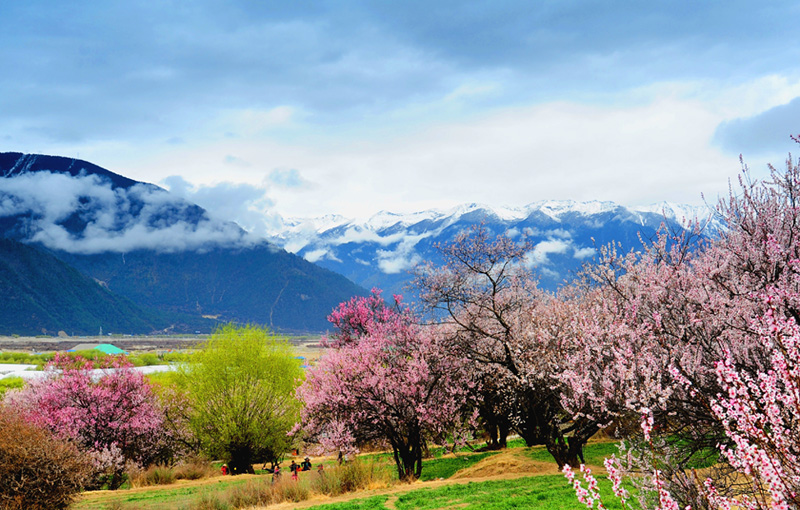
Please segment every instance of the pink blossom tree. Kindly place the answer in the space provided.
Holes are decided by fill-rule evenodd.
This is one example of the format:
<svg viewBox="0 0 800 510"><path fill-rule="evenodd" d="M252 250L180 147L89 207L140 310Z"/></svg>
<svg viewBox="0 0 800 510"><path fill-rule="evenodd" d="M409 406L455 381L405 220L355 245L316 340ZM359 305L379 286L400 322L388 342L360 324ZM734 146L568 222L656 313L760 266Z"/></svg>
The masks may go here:
<svg viewBox="0 0 800 510"><path fill-rule="evenodd" d="M470 386L475 386L463 361L448 354L436 329L417 325L415 317L404 305L388 306L376 289L372 295L341 304L329 319L338 329L327 342L329 349L316 366L310 369L297 394L304 404L302 415L302 427L309 438L317 440L328 451L352 451L359 445L371 442L387 443L392 449L399 478L409 480L418 478L421 474L423 453L429 441L444 441L449 434L457 435L471 417Z"/></svg>
<svg viewBox="0 0 800 510"><path fill-rule="evenodd" d="M74 359L58 355L47 367L48 376L33 382L18 392L8 394L6 398L23 411L28 420L46 427L62 438L72 440L92 457L101 480L113 488L122 484L126 461L146 465L158 460L165 451L168 442L162 426L163 418L154 395L141 374L131 369L132 365L122 356L104 360L101 374L97 375L91 362L79 357Z"/></svg>
<svg viewBox="0 0 800 510"><path fill-rule="evenodd" d="M725 488L686 477L685 462L696 452L719 447L730 466L751 476L763 505L795 501L797 474L794 453L797 449L796 367L800 362L793 347L800 316L800 201L800 169L789 157L785 173L772 168L771 178L764 182L752 182L745 166L739 189L717 207L728 228L716 238L695 245L687 239L663 234L640 253L618 254L613 248L605 249L602 263L586 271L587 280L577 286L580 305L578 345L583 347L570 354L572 368L559 376L573 387L567 407L588 409L602 420L624 420L647 408L659 436L678 440L667 446L684 448L683 458L663 463L657 476L661 489L673 495L681 506L716 507L724 498Z"/></svg>
<svg viewBox="0 0 800 510"><path fill-rule="evenodd" d="M555 376L565 370L564 361L573 348L576 335L573 329L575 309L567 306L568 300L559 299L538 289L535 277L526 261L532 247L526 240L516 241L504 235L492 237L485 226L478 226L460 234L450 243L438 246L445 262L439 266L428 265L417 268L416 282L422 300L432 312L433 320L447 326L449 350L469 360L473 369L484 378L490 378L493 384L485 384L482 402L495 406L502 404L496 411L505 411L511 427L530 445L544 444L558 464L578 465L584 443L598 430L598 422L589 414L567 413L563 406L562 393L572 388Z"/></svg>

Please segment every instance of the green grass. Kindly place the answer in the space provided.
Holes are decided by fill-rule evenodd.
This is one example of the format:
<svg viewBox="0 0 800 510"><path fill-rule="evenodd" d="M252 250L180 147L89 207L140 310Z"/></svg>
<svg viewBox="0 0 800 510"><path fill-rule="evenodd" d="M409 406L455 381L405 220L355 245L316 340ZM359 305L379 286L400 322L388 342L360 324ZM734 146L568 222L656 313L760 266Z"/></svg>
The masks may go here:
<svg viewBox="0 0 800 510"><path fill-rule="evenodd" d="M447 479L460 470L469 467L482 460L490 456L497 454L497 451L463 455L456 457L438 458L423 460L423 464L421 480L426 481L434 480L440 478Z"/></svg>
<svg viewBox="0 0 800 510"><path fill-rule="evenodd" d="M512 448L525 447L527 446L524 440L524 439L518 437L510 440L507 440L507 448Z"/></svg>
<svg viewBox="0 0 800 510"><path fill-rule="evenodd" d="M421 489L400 495L394 506L398 509L441 509L455 507L479 510L530 508L546 510L560 508L582 508L575 497L574 492L561 475L550 475L511 480L461 484L435 489ZM247 481L227 477L214 483L200 486L155 488L147 491L114 491L95 499L80 501L71 507L75 510L104 510L116 504L124 509L149 510L162 510L185 507L203 497L212 497ZM456 457L435 457L424 460L421 480L425 481L451 478L457 471L471 466L500 452L490 451L473 454L461 454ZM388 496L376 496L336 504L320 505L312 507L319 510L384 510ZM584 455L588 465L602 465L603 459L618 451L615 442L591 443L584 448ZM524 449L524 454L533 460L555 462L543 446ZM391 452L358 456L363 460L388 460L394 468ZM611 509L620 507L613 505L614 500L607 482L601 478L600 485ZM522 440L509 441L509 448L524 447Z"/></svg>
<svg viewBox="0 0 800 510"><path fill-rule="evenodd" d="M586 465L602 466L604 459L619 452L616 442L600 442L586 444L583 452ZM550 454L544 446L536 446L529 449L526 453L531 460L546 462L555 462Z"/></svg>
<svg viewBox="0 0 800 510"><path fill-rule="evenodd" d="M500 452L497 451L486 452L473 454L462 454L456 457L442 457L440 452L434 458L423 459L423 464L421 478L422 481L428 481L441 478L447 479L460 470L469 467L483 459ZM394 461L392 453L378 453L359 456L359 458L372 461L389 461L394 468Z"/></svg>
<svg viewBox="0 0 800 510"><path fill-rule="evenodd" d="M586 507L577 500L574 491L564 477L559 475L549 475L501 481L477 482L442 487L434 489L424 488L400 494L394 504L397 510L434 510L456 508L467 510L503 510L521 508L540 510L580 510ZM384 503L388 498L384 496L355 500L345 503L312 506L310 510L386 510ZM622 508L611 493L610 482L599 480L600 491L608 508L612 510Z"/></svg>
<svg viewBox="0 0 800 510"><path fill-rule="evenodd" d="M4 396L7 391L11 389L18 389L24 387L24 380L20 377L9 377L0 379L0 400Z"/></svg>
<svg viewBox="0 0 800 510"><path fill-rule="evenodd" d="M369 498L359 499L346 502L322 505L311 507L315 509L334 510L388 510L384 503L388 500L388 496L374 496Z"/></svg>
<svg viewBox="0 0 800 510"><path fill-rule="evenodd" d="M232 478L224 480L220 479L217 483L199 486L175 487L164 488L160 487L142 491L127 491L123 490L111 491L101 497L96 498L79 500L69 508L73 510L102 510L115 504L120 504L122 509L151 510L166 510L185 507L192 501L198 499L204 495L223 491L232 487L245 484L249 480Z"/></svg>

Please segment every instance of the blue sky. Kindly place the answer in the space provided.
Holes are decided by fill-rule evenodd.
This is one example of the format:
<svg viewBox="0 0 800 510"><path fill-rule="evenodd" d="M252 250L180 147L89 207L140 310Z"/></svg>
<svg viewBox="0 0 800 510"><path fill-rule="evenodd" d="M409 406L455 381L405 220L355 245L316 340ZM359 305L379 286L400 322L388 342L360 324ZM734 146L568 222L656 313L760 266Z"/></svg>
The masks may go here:
<svg viewBox="0 0 800 510"><path fill-rule="evenodd" d="M740 152L757 176L764 176L767 161L781 166L789 151L800 152L788 135L800 133L800 46L796 42L800 2L645 2L575 1L399 2L297 1L287 2L213 1L67 2L33 1L0 3L0 150L54 154L85 159L132 178L162 185L256 231L268 229L277 216L347 215L364 217L380 210L403 212L473 202L512 207L543 199L610 200L631 206L663 201L697 204L723 194L739 170Z"/></svg>

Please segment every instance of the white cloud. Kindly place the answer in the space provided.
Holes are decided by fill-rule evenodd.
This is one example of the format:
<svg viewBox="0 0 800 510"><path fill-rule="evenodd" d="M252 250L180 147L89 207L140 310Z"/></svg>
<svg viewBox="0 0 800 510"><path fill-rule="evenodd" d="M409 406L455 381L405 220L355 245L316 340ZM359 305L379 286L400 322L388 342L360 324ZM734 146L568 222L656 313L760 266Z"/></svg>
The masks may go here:
<svg viewBox="0 0 800 510"><path fill-rule="evenodd" d="M288 125L293 122L296 116L296 111L293 107L286 105L265 109L248 108L223 112L217 122L222 128L238 135L247 136L258 135L264 131Z"/></svg>
<svg viewBox="0 0 800 510"><path fill-rule="evenodd" d="M299 189L312 187L310 183L304 179L296 169L276 169L269 173L268 180L272 183L283 188L295 188Z"/></svg>
<svg viewBox="0 0 800 510"><path fill-rule="evenodd" d="M531 267L540 267L549 263L548 256L550 254L561 254L566 253L571 246L571 242L553 239L537 243L534 247L526 256L526 263Z"/></svg>
<svg viewBox="0 0 800 510"><path fill-rule="evenodd" d="M304 254L304 259L310 262L315 263L324 258L329 254L329 250L325 248L321 249L318 249L310 251Z"/></svg>
<svg viewBox="0 0 800 510"><path fill-rule="evenodd" d="M394 250L379 250L376 252L378 259L377 263L380 270L387 274L396 274L410 269L422 262L421 256L414 251L416 244L421 240L432 235L432 232L416 235L408 235L403 238Z"/></svg>
<svg viewBox="0 0 800 510"><path fill-rule="evenodd" d="M330 244L336 246L352 242L372 242L383 246L387 246L399 242L405 242L409 237L405 232L401 232L384 236L381 236L374 231L358 226L353 226L346 229L342 235L336 238L326 241ZM414 240L414 244L424 237L429 237L433 233L427 233L419 236L411 236Z"/></svg>
<svg viewBox="0 0 800 510"><path fill-rule="evenodd" d="M155 156L138 166L157 172L179 165L192 170L193 180L211 185L219 176L219 162L229 153L253 163L253 168L229 168L225 179L257 185L265 178L257 168L294 168L307 180L318 184L315 189L267 190L277 212L288 217L320 216L333 213L365 219L379 210L409 212L437 206L444 208L467 202L519 206L545 199L608 200L627 205L639 205L665 200L682 203L699 203L703 192L712 197L726 189L727 178L735 176L739 168L736 156L723 153L709 144L717 125L724 119L718 112L696 100L667 97L636 105L602 106L564 102L499 110L462 120L433 124L409 134L393 134L384 138L365 136L359 143L333 138L321 144L319 139L290 143L273 140L235 140L176 148L163 158Z"/></svg>
<svg viewBox="0 0 800 510"><path fill-rule="evenodd" d="M251 233L263 236L281 226L283 221L273 212L274 203L268 198L266 188L260 186L241 183L222 182L212 185L193 185L179 176L170 176L161 181L172 194L199 205L208 211L209 215L215 219L222 221L232 221Z"/></svg>
<svg viewBox="0 0 800 510"><path fill-rule="evenodd" d="M421 257L417 254L410 251L406 252L401 250L391 251L378 250L378 267L383 273L390 274L396 274L410 269L418 264L422 261Z"/></svg>
<svg viewBox="0 0 800 510"><path fill-rule="evenodd" d="M586 247L580 248L574 247L574 258L581 260L593 257L597 252L596 248Z"/></svg>
<svg viewBox="0 0 800 510"><path fill-rule="evenodd" d="M248 244L256 240L247 236L234 224L207 218L193 205L151 185L138 184L128 188L116 188L96 175L84 175L76 177L58 173L36 172L0 179L0 216L21 216L18 220L24 223L23 230L30 241L39 242L49 247L75 253L126 252L138 249L148 249L165 252L204 249L213 244L239 245ZM70 219L70 229L64 223Z"/></svg>
<svg viewBox="0 0 800 510"><path fill-rule="evenodd" d="M184 136L186 143L166 149L109 143L90 146L98 161L129 177L159 183L164 175L182 174L198 186L216 187L222 180L261 188L274 205L269 210L287 217L310 217L334 213L365 219L380 209L404 213L431 208L448 208L467 201L516 207L547 199L608 200L630 206L666 201L700 205L702 192L711 201L727 192L727 181L739 174L738 156L713 145L715 129L724 121L754 114L796 97L800 82L790 77L771 75L733 84L705 81L664 82L622 91L590 101L554 101L430 118L419 112L404 120L365 118L362 125L316 125L297 123L281 136L258 134L223 139L216 131L195 138ZM310 183L314 186L277 186L268 179L271 174L288 184ZM760 171L767 160L747 159L753 169ZM263 117L281 119L276 111Z"/></svg>

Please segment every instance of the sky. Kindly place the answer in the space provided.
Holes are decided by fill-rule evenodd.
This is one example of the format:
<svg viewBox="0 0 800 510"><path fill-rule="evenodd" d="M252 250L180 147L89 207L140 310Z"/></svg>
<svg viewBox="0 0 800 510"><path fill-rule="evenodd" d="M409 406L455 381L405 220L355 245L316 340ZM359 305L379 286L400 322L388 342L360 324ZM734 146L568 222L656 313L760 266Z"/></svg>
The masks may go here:
<svg viewBox="0 0 800 510"><path fill-rule="evenodd" d="M539 200L608 200L632 207L666 201L696 205L716 202L741 171L740 153L756 178L766 177L769 162L781 167L790 151L800 152L788 135L800 135L800 46L796 41L800 4L795 1L471 1L186 1L64 1L0 2L0 150L81 158L136 180L157 184L259 234L279 228L282 219L336 214L364 219L381 210L403 213L473 202L514 208Z"/></svg>

